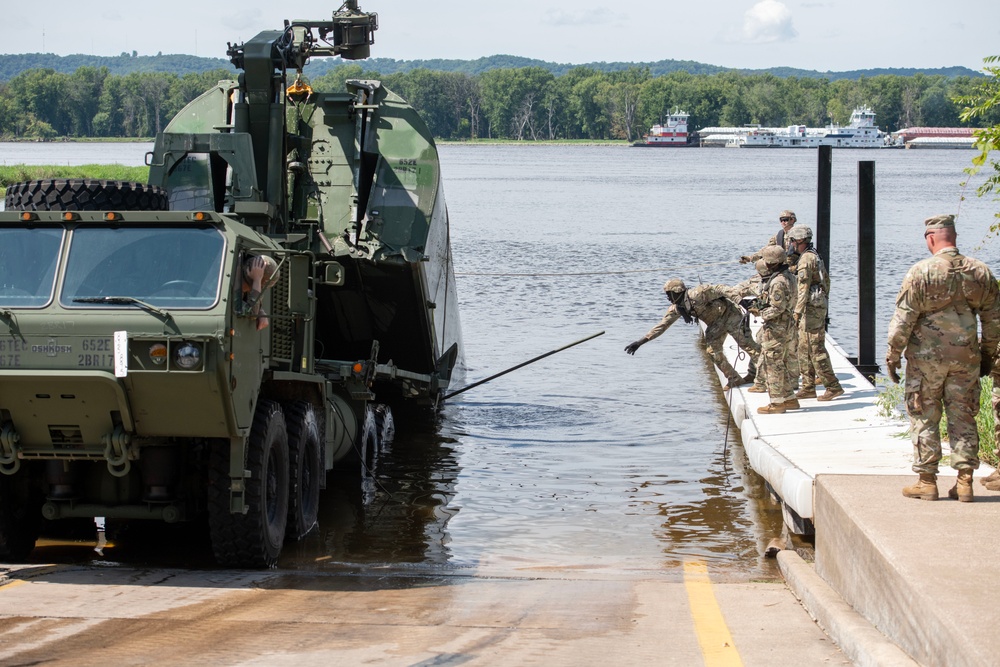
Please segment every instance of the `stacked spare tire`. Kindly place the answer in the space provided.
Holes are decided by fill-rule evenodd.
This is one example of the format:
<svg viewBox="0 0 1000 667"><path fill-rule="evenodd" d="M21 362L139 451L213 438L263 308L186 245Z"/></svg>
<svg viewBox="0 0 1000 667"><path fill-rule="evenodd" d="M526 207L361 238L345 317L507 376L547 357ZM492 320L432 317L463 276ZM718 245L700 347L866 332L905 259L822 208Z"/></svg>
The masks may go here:
<svg viewBox="0 0 1000 667"><path fill-rule="evenodd" d="M169 211L169 200L165 188L134 182L91 179L42 179L12 184L7 190L5 200L5 210L34 211L105 211L117 210L142 211Z"/></svg>

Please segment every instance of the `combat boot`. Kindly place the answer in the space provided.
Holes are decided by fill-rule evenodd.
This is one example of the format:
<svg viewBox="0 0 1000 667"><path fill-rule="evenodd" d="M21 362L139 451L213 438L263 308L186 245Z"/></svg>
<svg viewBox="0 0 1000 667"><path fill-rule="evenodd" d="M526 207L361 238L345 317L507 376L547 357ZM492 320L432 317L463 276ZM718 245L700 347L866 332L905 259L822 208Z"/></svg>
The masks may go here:
<svg viewBox="0 0 1000 667"><path fill-rule="evenodd" d="M988 476L980 480L983 486L990 490L1000 490L1000 471L995 471Z"/></svg>
<svg viewBox="0 0 1000 667"><path fill-rule="evenodd" d="M755 384L746 391L752 393L766 393L767 391L766 385Z"/></svg>
<svg viewBox="0 0 1000 667"><path fill-rule="evenodd" d="M825 392L816 399L819 401L830 401L839 396L843 395L845 392L842 387L837 387L833 388L827 388Z"/></svg>
<svg viewBox="0 0 1000 667"><path fill-rule="evenodd" d="M816 398L817 396L815 386L811 387L807 387L803 386L794 396L799 399L803 399Z"/></svg>
<svg viewBox="0 0 1000 667"><path fill-rule="evenodd" d="M769 403L769 404L758 408L757 411L760 414L781 414L785 413L786 409L784 403Z"/></svg>
<svg viewBox="0 0 1000 667"><path fill-rule="evenodd" d="M916 498L924 500L937 500L939 496L938 490L936 484L937 475L933 473L919 473L919 479L914 485L906 487L902 490L904 496L910 498Z"/></svg>
<svg viewBox="0 0 1000 667"><path fill-rule="evenodd" d="M958 471L958 474L955 486L950 489L948 493L949 498L958 500L962 502L971 502L974 500L973 493L972 480L973 474L971 469L963 469Z"/></svg>
<svg viewBox="0 0 1000 667"><path fill-rule="evenodd" d="M800 409L800 403L796 398L792 398L782 403L783 407L787 410L794 409Z"/></svg>

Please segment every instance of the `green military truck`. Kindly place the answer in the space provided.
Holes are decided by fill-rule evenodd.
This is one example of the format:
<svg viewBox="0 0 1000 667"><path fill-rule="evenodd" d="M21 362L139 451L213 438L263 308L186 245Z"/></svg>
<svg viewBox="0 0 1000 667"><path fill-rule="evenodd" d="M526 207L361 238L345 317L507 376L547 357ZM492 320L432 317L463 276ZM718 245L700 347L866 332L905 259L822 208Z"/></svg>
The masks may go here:
<svg viewBox="0 0 1000 667"><path fill-rule="evenodd" d="M0 219L0 560L21 560L31 552L46 520L80 517L177 522L207 517L216 559L225 566L273 567L286 539L298 539L315 527L326 472L342 461L370 470L380 447L393 436L391 404L437 405L460 362L461 339L446 210L435 143L414 109L376 81L348 81L344 93L315 93L299 76L309 57L367 58L378 20L348 1L329 21L293 21L228 50L239 79L221 82L186 106L155 139L147 184L95 181L31 181L9 187Z"/></svg>

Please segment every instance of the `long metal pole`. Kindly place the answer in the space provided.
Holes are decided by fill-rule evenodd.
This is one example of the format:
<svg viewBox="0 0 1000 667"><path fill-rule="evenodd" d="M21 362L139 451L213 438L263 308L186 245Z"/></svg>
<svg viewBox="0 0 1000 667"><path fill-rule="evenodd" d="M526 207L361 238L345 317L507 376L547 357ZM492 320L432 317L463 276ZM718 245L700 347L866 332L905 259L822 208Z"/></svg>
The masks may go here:
<svg viewBox="0 0 1000 667"><path fill-rule="evenodd" d="M448 399L513 371L538 361L549 356L585 342L602 335L606 332L602 331L554 350L550 351L474 383L444 396L445 399Z"/></svg>
<svg viewBox="0 0 1000 667"><path fill-rule="evenodd" d="M876 362L875 349L876 344L875 319L876 300L875 295L875 244L876 220L875 165L874 161L859 161L858 182L858 248L859 306L859 343L858 370L871 379L880 370Z"/></svg>
<svg viewBox="0 0 1000 667"><path fill-rule="evenodd" d="M818 148L818 170L817 207L815 237L815 246L819 255L823 261L829 273L831 268L830 259L830 238L832 159L832 146L825 145Z"/></svg>

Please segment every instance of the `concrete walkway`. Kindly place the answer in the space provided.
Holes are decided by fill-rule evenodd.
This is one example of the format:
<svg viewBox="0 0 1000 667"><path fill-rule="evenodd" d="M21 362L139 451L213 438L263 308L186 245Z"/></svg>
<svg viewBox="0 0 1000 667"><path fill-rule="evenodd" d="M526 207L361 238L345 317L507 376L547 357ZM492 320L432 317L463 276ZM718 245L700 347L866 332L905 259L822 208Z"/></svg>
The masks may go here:
<svg viewBox="0 0 1000 667"><path fill-rule="evenodd" d="M1000 636L995 627L998 616L990 583L1000 581L1000 559L991 534L1000 523L1000 493L990 492L975 481L976 503L947 500L947 491L954 483L955 471L944 465L939 476L940 501L930 502L904 498L900 489L917 478L911 469L912 448L905 419L879 415L875 389L847 360L843 351L828 337L828 350L846 394L829 403L800 399L801 409L778 415L757 415L757 408L768 403L767 395L748 393L745 386L728 392L726 397L752 467L763 477L782 504L786 526L797 534L815 532L815 566L809 566L792 554L779 554L779 563L786 580L812 615L857 665L946 665L950 667L1000 664ZM728 339L726 354L742 372L747 360L738 358L735 343ZM984 465L976 473L977 480L993 471Z"/></svg>

